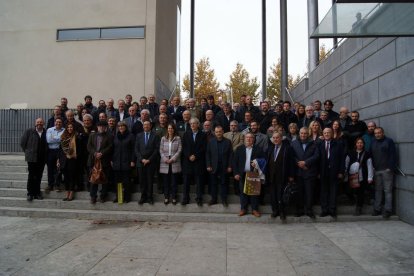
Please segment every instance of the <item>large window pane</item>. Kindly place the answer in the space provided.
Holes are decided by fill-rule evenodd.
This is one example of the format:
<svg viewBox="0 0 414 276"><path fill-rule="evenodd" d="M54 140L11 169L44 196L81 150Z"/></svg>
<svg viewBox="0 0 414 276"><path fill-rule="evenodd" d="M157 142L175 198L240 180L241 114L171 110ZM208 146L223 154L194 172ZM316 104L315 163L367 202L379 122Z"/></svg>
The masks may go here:
<svg viewBox="0 0 414 276"><path fill-rule="evenodd" d="M99 39L100 37L100 31L99 27L94 29L74 29L62 30L58 30L58 34L57 39L58 41L73 40L88 40Z"/></svg>
<svg viewBox="0 0 414 276"><path fill-rule="evenodd" d="M101 38L104 39L113 39L132 38L144 38L145 33L144 28L145 27L124 27L122 28L105 28L101 29Z"/></svg>

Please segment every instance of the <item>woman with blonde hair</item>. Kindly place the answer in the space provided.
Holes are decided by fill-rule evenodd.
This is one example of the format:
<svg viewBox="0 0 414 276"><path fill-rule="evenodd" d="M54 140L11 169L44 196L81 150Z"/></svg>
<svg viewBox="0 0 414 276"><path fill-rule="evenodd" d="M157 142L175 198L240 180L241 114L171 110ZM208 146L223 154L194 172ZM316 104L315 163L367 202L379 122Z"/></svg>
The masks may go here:
<svg viewBox="0 0 414 276"><path fill-rule="evenodd" d="M310 139L311 139L317 143L318 143L323 139L321 126L319 122L317 121L312 121L309 126L309 135Z"/></svg>
<svg viewBox="0 0 414 276"><path fill-rule="evenodd" d="M80 181L79 176L79 164L80 164L78 156L80 156L80 148L81 144L80 139L72 123L68 123L64 131L61 136L61 150L60 157L58 161L58 165L62 169L65 179L65 184L66 196L62 201L73 201L74 197L75 186L77 186L79 181Z"/></svg>

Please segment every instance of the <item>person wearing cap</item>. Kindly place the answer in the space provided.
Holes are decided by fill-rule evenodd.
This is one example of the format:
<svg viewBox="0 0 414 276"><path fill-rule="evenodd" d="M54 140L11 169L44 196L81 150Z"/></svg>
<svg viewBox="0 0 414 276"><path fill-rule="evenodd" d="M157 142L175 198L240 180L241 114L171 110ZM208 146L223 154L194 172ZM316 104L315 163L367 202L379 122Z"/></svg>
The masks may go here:
<svg viewBox="0 0 414 276"><path fill-rule="evenodd" d="M102 170L107 177L110 169L113 145L113 137L107 132L108 124L106 121L99 121L97 124L98 131L90 134L87 146L87 149L89 153L88 166L92 168L96 159L101 160ZM98 185L91 185L90 191L91 201L92 204L95 204L97 200ZM102 187L100 193L100 202L104 203L107 195L108 187L107 183L102 183Z"/></svg>

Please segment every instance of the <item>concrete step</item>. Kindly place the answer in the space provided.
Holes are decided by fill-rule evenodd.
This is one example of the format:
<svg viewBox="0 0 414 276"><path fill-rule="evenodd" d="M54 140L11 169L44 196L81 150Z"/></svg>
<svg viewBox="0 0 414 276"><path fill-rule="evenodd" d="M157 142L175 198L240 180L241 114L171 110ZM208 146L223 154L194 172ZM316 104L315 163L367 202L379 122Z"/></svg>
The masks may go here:
<svg viewBox="0 0 414 276"><path fill-rule="evenodd" d="M240 217L236 214L194 213L157 212L125 211L77 210L64 209L42 208L6 207L0 207L0 215L5 216L35 217L50 218L80 219L97 220L130 221L174 222L210 222L233 223L282 223L279 218L272 218L268 215L263 215L259 218L248 215ZM383 220L381 216L374 217L367 215L357 217L350 215L338 215L337 221L330 217L320 218L318 217L314 220L304 216L299 218L288 216L285 223L324 223L336 221L343 222L358 221L378 221ZM392 216L389 220L398 220L398 216Z"/></svg>
<svg viewBox="0 0 414 276"><path fill-rule="evenodd" d="M0 159L0 167L5 166L27 166L27 162L24 160L24 156L18 157L20 158L10 159Z"/></svg>
<svg viewBox="0 0 414 276"><path fill-rule="evenodd" d="M26 189L6 188L0 188L0 197L13 197L22 198L26 197L27 191ZM62 200L65 196L65 191L60 192L52 191L48 194L43 192L44 199L57 199ZM76 199L83 200L89 200L90 198L89 192L85 191L75 193ZM239 196L232 194L228 196L228 203L239 203ZM156 193L153 196L155 201L163 202L165 195ZM131 201L138 201L141 194L137 192L132 194ZM108 192L108 199L112 200L115 198L116 194L112 192ZM207 202L211 199L210 195L206 194L203 197L204 201ZM191 198L195 198L195 194L190 194ZM181 197L181 194L178 196Z"/></svg>
<svg viewBox="0 0 414 276"><path fill-rule="evenodd" d="M26 189L27 187L27 179L23 180L14 180L0 179L0 189L9 188L22 189ZM47 186L47 177L43 177L42 180L41 185L41 189L44 190ZM183 184L179 183L177 189L178 194L183 192ZM154 183L154 187L153 185L154 193L158 193L158 185L155 181ZM196 189L194 185L190 185L190 193L195 193ZM234 190L231 184L229 187L229 194L234 194ZM133 190L135 191L139 191L139 185L133 185ZM207 184L205 187L205 194L206 192L207 194L208 190Z"/></svg>
<svg viewBox="0 0 414 276"><path fill-rule="evenodd" d="M88 210L122 211L162 212L203 213L228 213L237 214L240 209L239 201L236 200L227 207L225 207L220 204L209 206L205 203L202 207L197 206L194 200L194 196L192 196L192 200L189 205L183 206L179 203L176 205L169 204L165 205L162 198L156 199L154 205L145 204L143 205L138 205L136 200L130 202L125 204L119 204L108 201L104 203L97 203L94 205L89 202L89 199L81 199L75 198L75 200L69 202L56 199L32 200L32 202L28 202L25 197L0 197L0 206L7 207L38 208L65 209ZM350 215L354 213L354 206L338 206L337 214ZM267 214L271 213L271 206L267 204L260 207L261 212ZM372 210L372 206L365 206L363 209L363 214L370 214ZM315 206L314 209L315 214L320 214L320 206ZM294 212L294 208L288 208L287 213L292 215Z"/></svg>
<svg viewBox="0 0 414 276"><path fill-rule="evenodd" d="M18 173L16 172L22 173L26 173L28 172L26 163L25 165L16 165L12 166L8 165L2 166L0 164L0 173L4 173L13 172Z"/></svg>
<svg viewBox="0 0 414 276"><path fill-rule="evenodd" d="M0 175L0 180L27 180L28 176L27 172L2 172ZM47 172L45 171L42 179L47 179Z"/></svg>
<svg viewBox="0 0 414 276"><path fill-rule="evenodd" d="M27 179L25 180L14 180L8 179L10 180L0 179L0 188L11 188L22 189L26 189L27 187ZM47 187L47 178L42 178L41 187L43 189Z"/></svg>

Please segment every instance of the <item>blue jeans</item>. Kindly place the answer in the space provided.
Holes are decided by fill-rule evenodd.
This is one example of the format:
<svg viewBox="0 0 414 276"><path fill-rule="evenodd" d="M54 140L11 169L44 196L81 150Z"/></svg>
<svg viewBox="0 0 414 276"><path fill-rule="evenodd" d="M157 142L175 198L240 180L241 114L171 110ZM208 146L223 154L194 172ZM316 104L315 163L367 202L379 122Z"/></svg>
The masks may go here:
<svg viewBox="0 0 414 276"><path fill-rule="evenodd" d="M384 211L388 212L392 212L392 199L393 177L393 172L390 170L385 170L381 171L376 171L374 176L375 184L375 196L374 209L377 211L381 211L381 207L383 192L385 197Z"/></svg>

